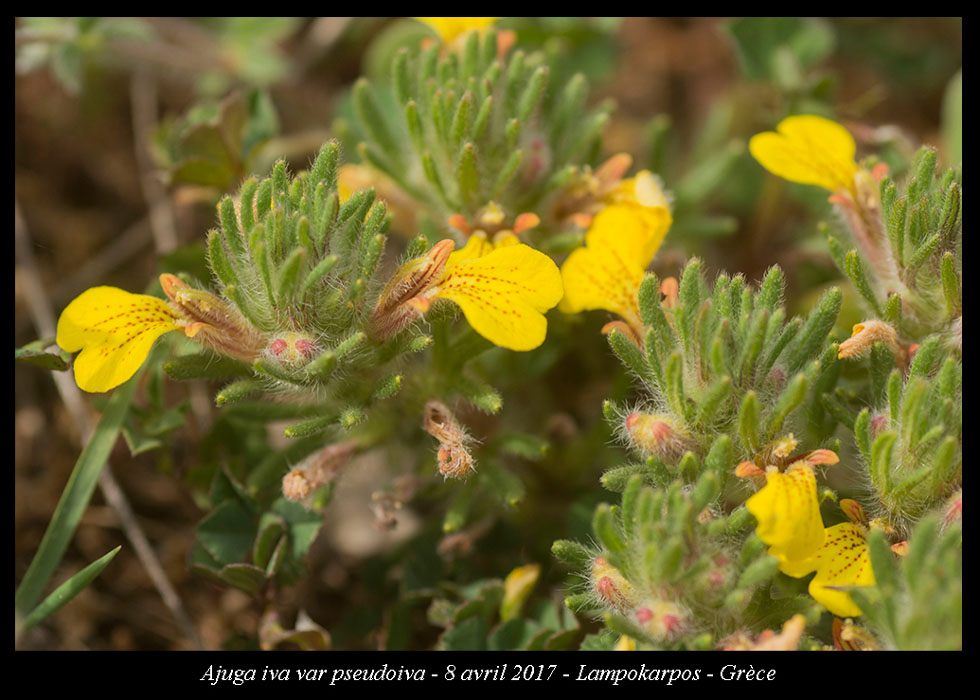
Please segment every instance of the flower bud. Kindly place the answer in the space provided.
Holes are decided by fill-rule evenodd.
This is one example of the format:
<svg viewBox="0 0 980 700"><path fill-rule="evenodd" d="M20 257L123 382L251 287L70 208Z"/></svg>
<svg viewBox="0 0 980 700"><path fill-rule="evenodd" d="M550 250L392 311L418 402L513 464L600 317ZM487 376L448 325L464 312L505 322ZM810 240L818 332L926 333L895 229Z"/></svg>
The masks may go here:
<svg viewBox="0 0 980 700"><path fill-rule="evenodd" d="M675 639L683 633L687 625L688 613L681 605L668 600L655 600L647 603L634 612L635 618L642 628L650 637L659 641L670 641Z"/></svg>
<svg viewBox="0 0 980 700"><path fill-rule="evenodd" d="M838 357L842 359L863 355L875 342L884 342L899 361L905 357L905 352L898 342L896 331L892 326L882 321L872 319L852 326L852 337L840 344Z"/></svg>
<svg viewBox="0 0 980 700"><path fill-rule="evenodd" d="M248 362L254 361L266 346L266 337L257 329L231 304L210 292L192 288L173 274L162 274L160 278L161 285L178 317L186 335L221 354Z"/></svg>
<svg viewBox="0 0 980 700"><path fill-rule="evenodd" d="M685 452L693 446L693 440L690 435L680 422L667 415L654 414L632 413L626 418L625 425L632 442L643 453L655 455L664 461L672 461L680 458Z"/></svg>
<svg viewBox="0 0 980 700"><path fill-rule="evenodd" d="M291 471L283 478L282 489L284 497L293 501L301 501L313 491L335 479L339 470L345 466L353 455L356 447L355 442L347 441L328 446L312 454Z"/></svg>
<svg viewBox="0 0 980 700"><path fill-rule="evenodd" d="M888 428L889 422L888 415L880 414L871 419L870 426L871 439L874 439Z"/></svg>
<svg viewBox="0 0 980 700"><path fill-rule="evenodd" d="M679 298L679 284L675 277L668 277L663 280L660 287L660 292L663 297L661 305L664 309L672 310L677 306Z"/></svg>
<svg viewBox="0 0 980 700"><path fill-rule="evenodd" d="M287 332L278 335L269 345L266 350L267 354L272 358L288 366L295 368L304 366L320 352L318 344L311 338L303 334L292 332Z"/></svg>
<svg viewBox="0 0 980 700"><path fill-rule="evenodd" d="M842 510L851 522L860 525L868 525L868 518L861 504L854 500L850 499L841 499L839 504Z"/></svg>
<svg viewBox="0 0 980 700"><path fill-rule="evenodd" d="M446 239L433 246L426 254L403 265L391 278L380 295L370 323L371 332L376 337L383 340L393 336L417 319L421 314L419 306L427 308L428 304L419 304L430 301L425 295L436 287L442 278L446 263L455 246L454 240Z"/></svg>
<svg viewBox="0 0 980 700"><path fill-rule="evenodd" d="M897 555L903 557L908 555L910 545L908 541L906 540L890 545L890 550Z"/></svg>
<svg viewBox="0 0 980 700"><path fill-rule="evenodd" d="M633 587L617 568L610 565L604 557L596 557L593 563L590 576L591 583L596 594L603 603L622 612L624 612L633 607L635 594Z"/></svg>

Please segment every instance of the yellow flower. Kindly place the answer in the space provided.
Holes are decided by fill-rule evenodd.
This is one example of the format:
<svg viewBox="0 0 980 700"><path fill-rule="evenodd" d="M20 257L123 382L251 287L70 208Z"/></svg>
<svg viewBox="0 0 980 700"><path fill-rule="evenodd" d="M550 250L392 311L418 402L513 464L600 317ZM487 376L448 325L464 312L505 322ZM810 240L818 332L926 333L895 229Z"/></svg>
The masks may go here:
<svg viewBox="0 0 980 700"><path fill-rule="evenodd" d="M501 17L414 17L433 29L440 37L444 43L450 43L457 37L471 30L481 31L486 29Z"/></svg>
<svg viewBox="0 0 980 700"><path fill-rule="evenodd" d="M154 342L161 334L180 329L177 317L166 302L156 297L130 293L114 287L100 286L85 291L65 308L58 320L56 342L61 348L69 352L81 351L74 363L75 380L80 388L89 392L104 392L122 384L134 375L147 356Z"/></svg>
<svg viewBox="0 0 980 700"><path fill-rule="evenodd" d="M608 203L592 220L585 238L585 246L574 250L565 261L561 269L565 292L560 308L569 313L597 309L612 311L622 317L639 334L642 324L639 315L638 291L647 267L660 246L672 222L668 203L653 175L645 171L617 186L606 199Z"/></svg>
<svg viewBox="0 0 980 700"><path fill-rule="evenodd" d="M188 337L224 355L250 362L266 347L266 338L233 307L222 299L206 291L194 289L173 275L163 274L159 279L171 303L152 296L131 293L115 287L103 286L87 290L69 304L58 319L56 343L67 352L81 351L74 361L75 380L80 388L89 392L105 392L121 384L133 376L146 358L155 340L164 333L180 329Z"/></svg>
<svg viewBox="0 0 980 700"><path fill-rule="evenodd" d="M811 457L794 463L783 473L773 470L766 473L766 486L747 500L746 507L758 520L757 535L770 546L769 553L778 558L780 571L798 579L816 571L808 587L809 594L835 615L849 617L860 615L861 611L842 587L875 585L866 540L866 529L860 523L844 523L824 528L819 509L815 476L810 464L819 462L830 463L825 451L815 451Z"/></svg>
<svg viewBox="0 0 980 700"><path fill-rule="evenodd" d="M427 311L434 301L444 299L457 303L473 329L496 345L519 351L535 349L544 341L547 325L544 313L558 303L562 296L561 276L556 265L548 256L508 237L494 245L474 235L465 247L453 258L454 241L448 239L440 242L421 258L409 262L399 270L381 293L372 321L374 334L383 338L392 336Z"/></svg>
<svg viewBox="0 0 980 700"><path fill-rule="evenodd" d="M780 122L776 132L763 132L752 137L749 144L750 152L762 166L774 174L793 182L816 185L834 192L855 193L855 176L859 170L855 162L856 144L850 133L842 126L828 119L814 115L799 115L789 117Z"/></svg>
<svg viewBox="0 0 980 700"><path fill-rule="evenodd" d="M766 486L747 500L746 507L758 520L757 533L765 543L770 545L769 553L779 559L781 571L795 577L803 576L813 570L801 571L800 564L814 555L824 542L824 528L818 505L815 474L808 464L797 462L783 473L774 470L766 473Z"/></svg>
<svg viewBox="0 0 980 700"><path fill-rule="evenodd" d="M810 595L835 615L842 617L853 617L861 615L861 610L852 600L846 591L837 589L852 586L870 586L875 584L868 548L866 531L860 525L852 523L842 523L825 529L825 543L809 561L809 565L817 572L808 587Z"/></svg>

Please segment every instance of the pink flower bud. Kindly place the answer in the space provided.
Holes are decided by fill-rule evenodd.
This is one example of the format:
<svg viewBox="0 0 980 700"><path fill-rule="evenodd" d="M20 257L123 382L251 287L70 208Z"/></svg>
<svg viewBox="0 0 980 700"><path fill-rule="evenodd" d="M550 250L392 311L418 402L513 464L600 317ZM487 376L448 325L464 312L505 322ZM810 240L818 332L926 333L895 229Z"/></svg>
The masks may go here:
<svg viewBox="0 0 980 700"><path fill-rule="evenodd" d="M661 641L671 641L682 635L687 627L688 613L680 604L667 600L656 600L636 609L634 615L637 621L643 629L651 638Z"/></svg>
<svg viewBox="0 0 980 700"><path fill-rule="evenodd" d="M592 567L590 577L596 594L603 603L621 612L625 612L633 606L634 591L633 587L617 568L610 565L604 557L596 557Z"/></svg>
<svg viewBox="0 0 980 700"><path fill-rule="evenodd" d="M303 334L292 332L287 332L279 335L268 346L267 351L270 356L281 363L295 368L304 366L319 353L320 349L316 342Z"/></svg>
<svg viewBox="0 0 980 700"><path fill-rule="evenodd" d="M626 418L625 426L632 442L643 453L657 456L664 461L673 461L679 459L685 452L693 446L693 440L682 424L670 416L655 414L632 413Z"/></svg>
<svg viewBox="0 0 980 700"><path fill-rule="evenodd" d="M888 428L889 420L886 415L881 414L872 418L870 425L870 431L872 439L876 437Z"/></svg>

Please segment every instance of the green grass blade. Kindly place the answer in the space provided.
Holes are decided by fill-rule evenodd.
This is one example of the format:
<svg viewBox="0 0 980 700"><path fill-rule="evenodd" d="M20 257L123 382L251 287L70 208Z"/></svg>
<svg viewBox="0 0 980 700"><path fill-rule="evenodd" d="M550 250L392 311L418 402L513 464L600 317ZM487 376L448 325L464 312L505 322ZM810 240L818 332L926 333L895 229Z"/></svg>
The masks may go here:
<svg viewBox="0 0 980 700"><path fill-rule="evenodd" d="M60 586L48 596L22 620L17 631L18 635L42 621L69 602L93 581L112 560L120 550L121 546L117 547L87 566Z"/></svg>
<svg viewBox="0 0 980 700"><path fill-rule="evenodd" d="M79 457L75 465L39 547L15 595L15 608L20 611L33 610L63 555L89 502L101 472L117 439L142 372L140 370L134 377L117 389L109 400L98 424Z"/></svg>

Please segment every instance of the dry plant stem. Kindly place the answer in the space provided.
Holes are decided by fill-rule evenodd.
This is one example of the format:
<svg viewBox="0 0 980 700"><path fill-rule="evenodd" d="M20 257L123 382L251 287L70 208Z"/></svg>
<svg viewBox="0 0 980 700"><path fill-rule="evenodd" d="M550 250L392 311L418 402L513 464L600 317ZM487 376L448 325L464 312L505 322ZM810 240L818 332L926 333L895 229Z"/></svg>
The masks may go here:
<svg viewBox="0 0 980 700"><path fill-rule="evenodd" d="M111 473L111 466L107 461L100 475L99 486L106 501L118 515L122 528L164 603L169 608L182 632L195 649L202 649L202 643L193 624L185 611L179 596L167 578L159 561L135 517L126 497ZM40 281L33 255L29 234L20 212L19 205L15 201L15 225L16 259L21 268L25 294L35 326L41 337L54 337L56 329L54 316L47 296ZM69 373L53 372L53 376L60 395L76 425L82 444L89 438L93 429L80 392Z"/></svg>
<svg viewBox="0 0 980 700"><path fill-rule="evenodd" d="M169 197L162 184L158 179L147 149L151 131L157 120L157 99L156 78L147 71L137 69L130 78L130 92L134 139L134 152L140 176L141 189L149 208L150 221L157 251L163 254L171 253L177 246L177 238L175 220Z"/></svg>

